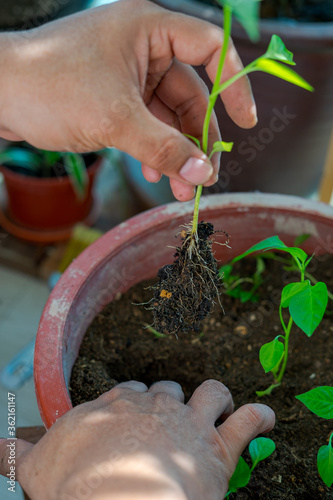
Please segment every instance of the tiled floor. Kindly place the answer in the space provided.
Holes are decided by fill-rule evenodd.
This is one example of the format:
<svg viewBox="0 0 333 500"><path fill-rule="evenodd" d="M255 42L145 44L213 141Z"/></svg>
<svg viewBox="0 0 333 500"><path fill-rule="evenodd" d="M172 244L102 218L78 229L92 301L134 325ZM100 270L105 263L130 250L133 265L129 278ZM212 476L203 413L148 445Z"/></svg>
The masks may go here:
<svg viewBox="0 0 333 500"><path fill-rule="evenodd" d="M42 310L49 295L49 289L44 282L0 266L0 371L16 353L35 337ZM33 382L31 378L23 387L12 391L16 396L16 410L17 426L25 426L42 425L38 410L34 390ZM7 426L7 390L0 385L0 437L8 437ZM1 477L0 482L0 500L21 500L23 496L18 485L15 493L8 492L6 479Z"/></svg>

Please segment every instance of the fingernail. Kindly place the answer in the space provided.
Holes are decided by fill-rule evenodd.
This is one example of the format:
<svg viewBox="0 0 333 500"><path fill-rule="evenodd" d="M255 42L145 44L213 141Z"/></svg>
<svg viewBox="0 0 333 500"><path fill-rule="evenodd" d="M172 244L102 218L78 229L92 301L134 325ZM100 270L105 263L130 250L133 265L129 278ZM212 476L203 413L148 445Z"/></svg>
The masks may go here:
<svg viewBox="0 0 333 500"><path fill-rule="evenodd" d="M185 180L195 185L199 185L203 184L208 181L213 173L213 168L210 164L205 161L201 159L195 158L188 159L179 172L181 177Z"/></svg>

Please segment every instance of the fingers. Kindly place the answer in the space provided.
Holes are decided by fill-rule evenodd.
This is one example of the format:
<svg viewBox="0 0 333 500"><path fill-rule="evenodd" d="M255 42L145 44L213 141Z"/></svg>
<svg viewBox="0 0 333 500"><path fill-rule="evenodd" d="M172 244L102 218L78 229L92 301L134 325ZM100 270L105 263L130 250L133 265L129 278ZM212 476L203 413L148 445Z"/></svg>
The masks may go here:
<svg viewBox="0 0 333 500"><path fill-rule="evenodd" d="M171 178L170 181L170 186L174 195L177 200L182 201L188 201L192 199L195 195L195 190L194 186L191 186L175 179Z"/></svg>
<svg viewBox="0 0 333 500"><path fill-rule="evenodd" d="M16 479L19 472L19 459L29 451L33 448L33 444L32 444L21 439L0 439L0 474L4 476L8 479L10 474L13 470L12 468L14 463L15 471Z"/></svg>
<svg viewBox="0 0 333 500"><path fill-rule="evenodd" d="M223 415L225 418L232 413L234 405L231 395L227 387L223 384L215 380L207 380L198 387L193 394L187 405L193 409L195 413L195 418L200 420L200 423L207 425L213 425L219 417Z"/></svg>
<svg viewBox="0 0 333 500"><path fill-rule="evenodd" d="M180 385L177 383L173 381L160 381L155 383L149 388L148 393L151 394L163 393L167 394L173 398L183 403L185 398L184 393Z"/></svg>
<svg viewBox="0 0 333 500"><path fill-rule="evenodd" d="M273 428L275 423L275 414L268 406L261 404L247 404L237 410L221 425L217 429L234 463L237 463L239 457L250 441L255 438L258 434L267 432Z"/></svg>
<svg viewBox="0 0 333 500"><path fill-rule="evenodd" d="M168 17L168 20L163 23L168 34L174 56L179 60L187 64L196 65L204 64L208 75L211 81L214 81L218 65L221 47L223 40L223 33L222 29L205 22L192 18L171 13ZM257 121L255 104L248 79L244 77L237 81L226 91L221 96L227 111L236 124L242 127L247 128L253 127ZM230 41L225 65L222 77L222 82L239 72L243 67L239 57L232 43Z"/></svg>
<svg viewBox="0 0 333 500"><path fill-rule="evenodd" d="M156 94L162 102L166 105L168 109L173 110L177 116L181 131L198 139L202 142L202 134L205 116L208 105L208 89L204 83L194 70L189 66L175 60L156 89ZM208 140L208 151L212 150L212 146L215 141L221 140L218 124L215 114L213 113L210 122ZM210 181L215 182L219 167L219 160L216 155L212 162L214 173Z"/></svg>
<svg viewBox="0 0 333 500"><path fill-rule="evenodd" d="M210 180L214 172L212 165L206 155L198 149L194 143L188 139L177 130L164 123L158 119L148 110L143 102L139 102L136 107L130 110L130 114L126 121L126 130L120 130L124 124L120 124L117 133L117 143L114 144L120 149L132 155L148 167L177 180L191 186L193 192L193 186L204 184ZM131 140L127 140L130 136Z"/></svg>

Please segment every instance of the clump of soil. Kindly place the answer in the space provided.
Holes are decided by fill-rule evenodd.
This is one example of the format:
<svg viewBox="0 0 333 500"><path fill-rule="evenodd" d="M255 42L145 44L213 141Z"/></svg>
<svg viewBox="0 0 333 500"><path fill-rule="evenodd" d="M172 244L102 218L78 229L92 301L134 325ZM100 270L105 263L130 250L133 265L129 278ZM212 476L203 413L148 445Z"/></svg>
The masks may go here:
<svg viewBox="0 0 333 500"><path fill-rule="evenodd" d="M276 444L276 450L271 457L260 463L254 471L249 484L230 497L239 500L333 500L333 489L325 486L317 472L316 458L319 447L327 443L333 428L332 421L318 418L294 397L320 385L333 386L333 331L332 318L333 308L331 299L321 324L310 339L294 325L290 336L290 351L286 373L281 386L274 390L271 396L259 399L254 391L266 389L273 381L269 374L265 375L259 361L260 346L282 333L279 315L280 290L286 283L298 280L294 272L284 270L278 261L267 260L264 281L257 290L259 297L258 302L241 303L238 299L223 294L224 314L220 307L216 307L210 316L203 320L199 335L190 334L178 336L168 335L163 338L157 338L143 326L152 322L152 312L132 304L146 302L150 300L152 282L140 283L117 300L109 304L96 317L88 329L81 345L80 352L73 369L70 384L72 403L76 405L95 398L119 382L136 379L150 385L159 380L175 380L182 385L187 401L198 386L205 380L212 378L223 382L231 391L236 408L246 403L253 402L266 403L276 412L276 426L268 435ZM322 256L312 260L307 269L317 280L325 282L329 290L333 290L333 257ZM236 264L234 272L244 277L252 275L256 268L255 259L244 259ZM251 463L247 453L244 458Z"/></svg>
<svg viewBox="0 0 333 500"><path fill-rule="evenodd" d="M199 332L201 320L211 313L215 300L219 300L220 290L222 283L220 275L218 271L217 262L212 252L212 237L214 233L213 224L203 221L198 224L198 232L192 235L191 229L182 231L182 246L178 247L174 256L175 260L172 264L166 265L158 271L159 282L153 286L154 294L151 304L154 320L154 328L159 332L170 334L186 333L191 331Z"/></svg>

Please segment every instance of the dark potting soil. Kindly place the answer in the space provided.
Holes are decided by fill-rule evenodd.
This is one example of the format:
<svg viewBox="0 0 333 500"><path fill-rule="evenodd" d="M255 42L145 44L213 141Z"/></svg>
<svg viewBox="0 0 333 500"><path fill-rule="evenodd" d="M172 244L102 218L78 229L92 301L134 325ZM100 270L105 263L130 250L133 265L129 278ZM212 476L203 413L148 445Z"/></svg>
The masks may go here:
<svg viewBox="0 0 333 500"><path fill-rule="evenodd" d="M94 319L85 336L71 378L71 396L74 405L91 400L114 386L118 382L136 379L149 385L158 380L174 380L182 384L187 400L199 384L210 378L219 380L228 386L233 396L236 408L248 402L264 402L273 408L277 416L276 426L267 436L276 442L276 450L272 456L259 464L253 473L250 484L230 497L240 499L267 499L278 500L308 499L333 499L333 489L327 488L317 473L316 458L319 447L328 443L329 436L333 429L333 421L322 419L311 413L295 396L321 385L333 386L333 330L332 319L333 307L331 301L321 324L310 339L294 325L290 342L290 352L287 369L282 385L273 391L272 395L261 398L256 397L255 391L267 388L272 381L269 374L265 375L258 359L259 348L262 344L274 339L281 331L278 313L278 304L282 287L288 282L297 280L295 274L283 270L278 262L268 261L264 277L265 281L259 289L259 302L241 304L238 300L221 294L225 315L217 304L212 314L203 321L199 334L179 334L178 339L173 335L157 338L143 326L152 323L152 312L134 304L148 302L152 295L152 290L146 288L154 282L139 284L110 304ZM325 282L329 290L333 290L333 257L323 256L311 262L308 269L317 279ZM238 263L238 270L244 277L254 271L254 262L250 260ZM250 463L249 456L246 451L244 457Z"/></svg>

